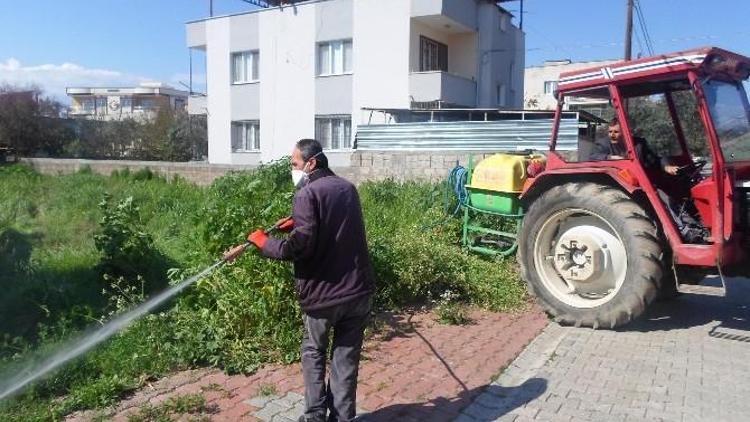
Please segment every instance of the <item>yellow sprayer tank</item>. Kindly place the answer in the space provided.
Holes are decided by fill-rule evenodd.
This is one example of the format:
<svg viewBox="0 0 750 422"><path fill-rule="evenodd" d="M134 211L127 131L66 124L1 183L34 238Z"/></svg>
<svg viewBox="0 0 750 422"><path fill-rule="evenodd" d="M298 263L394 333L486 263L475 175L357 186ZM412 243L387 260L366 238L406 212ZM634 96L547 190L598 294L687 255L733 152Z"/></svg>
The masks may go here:
<svg viewBox="0 0 750 422"><path fill-rule="evenodd" d="M478 163L471 173L470 181L467 186L472 206L479 209L502 214L517 214L521 211L518 195L522 190L527 177L527 167L531 161L539 159L540 155L528 154L494 154Z"/></svg>

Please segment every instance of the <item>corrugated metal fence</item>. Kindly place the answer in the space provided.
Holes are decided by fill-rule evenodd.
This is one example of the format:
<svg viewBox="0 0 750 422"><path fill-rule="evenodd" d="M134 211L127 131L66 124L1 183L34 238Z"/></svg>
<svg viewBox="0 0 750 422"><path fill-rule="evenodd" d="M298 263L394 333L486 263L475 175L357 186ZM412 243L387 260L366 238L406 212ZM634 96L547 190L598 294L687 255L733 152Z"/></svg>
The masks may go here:
<svg viewBox="0 0 750 422"><path fill-rule="evenodd" d="M426 150L466 151L509 151L529 149L540 150L547 150L551 134L553 119L532 119L527 120L436 122L380 124L359 125L357 129L356 149L366 151L403 151ZM577 118L561 119L556 150L577 150L579 122Z"/></svg>

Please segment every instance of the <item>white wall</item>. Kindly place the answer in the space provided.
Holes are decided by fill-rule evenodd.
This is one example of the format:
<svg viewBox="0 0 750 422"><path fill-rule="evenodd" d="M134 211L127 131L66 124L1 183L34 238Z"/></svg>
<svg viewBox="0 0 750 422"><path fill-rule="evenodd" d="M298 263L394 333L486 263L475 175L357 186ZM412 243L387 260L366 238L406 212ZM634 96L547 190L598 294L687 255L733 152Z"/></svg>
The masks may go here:
<svg viewBox="0 0 750 422"><path fill-rule="evenodd" d="M260 82L252 83L232 85L230 89L231 107L231 121L248 120L259 120L261 116L260 113Z"/></svg>
<svg viewBox="0 0 750 422"><path fill-rule="evenodd" d="M479 99L479 107L498 107L497 87L500 83L505 86L505 104L501 107L515 109L522 108L524 53L525 40L523 32L508 22L505 32L500 30L500 20L504 15L497 12L496 5L489 3L484 3L479 6L478 22L480 34L478 59Z"/></svg>
<svg viewBox="0 0 750 422"><path fill-rule="evenodd" d="M208 130L208 151L210 163L225 164L231 163L231 112L230 89L231 85L230 52L230 31L229 18L221 18L206 21L207 62L208 76L207 92Z"/></svg>
<svg viewBox="0 0 750 422"><path fill-rule="evenodd" d="M408 96L409 78L409 57L410 13L410 2L403 0L357 0L354 4L353 15L354 27L354 104L357 109L361 106L389 108L408 108L410 104Z"/></svg>
<svg viewBox="0 0 750 422"><path fill-rule="evenodd" d="M260 102L261 138L262 150L261 159L266 162L290 154L298 139L314 137L315 91L315 47L316 16L314 4L272 9L259 13L260 49L261 53L260 64Z"/></svg>

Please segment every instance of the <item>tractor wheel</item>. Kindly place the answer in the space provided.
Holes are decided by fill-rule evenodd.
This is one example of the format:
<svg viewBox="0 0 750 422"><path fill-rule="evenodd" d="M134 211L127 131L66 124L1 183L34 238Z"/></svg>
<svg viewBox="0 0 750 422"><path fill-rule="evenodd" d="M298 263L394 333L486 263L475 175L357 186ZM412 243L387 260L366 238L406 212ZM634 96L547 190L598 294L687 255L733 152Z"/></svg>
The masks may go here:
<svg viewBox="0 0 750 422"><path fill-rule="evenodd" d="M662 277L662 249L656 226L643 209L622 191L608 186L591 183L568 183L550 189L533 202L524 218L519 240L518 258L523 276L527 282L530 292L536 296L549 314L558 322L568 325L614 328L628 322L641 314L656 297L659 282Z"/></svg>

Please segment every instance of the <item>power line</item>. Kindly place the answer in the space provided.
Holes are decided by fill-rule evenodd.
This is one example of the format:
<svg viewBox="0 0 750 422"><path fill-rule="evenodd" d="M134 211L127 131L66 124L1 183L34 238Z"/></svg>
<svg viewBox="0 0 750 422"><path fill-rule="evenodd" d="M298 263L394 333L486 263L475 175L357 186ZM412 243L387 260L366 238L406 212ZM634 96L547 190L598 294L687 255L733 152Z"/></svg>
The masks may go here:
<svg viewBox="0 0 750 422"><path fill-rule="evenodd" d="M653 43L649 33L640 2L639 0L635 0L635 10L637 14L638 19L640 28L643 35L644 39L649 55L654 55Z"/></svg>

